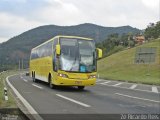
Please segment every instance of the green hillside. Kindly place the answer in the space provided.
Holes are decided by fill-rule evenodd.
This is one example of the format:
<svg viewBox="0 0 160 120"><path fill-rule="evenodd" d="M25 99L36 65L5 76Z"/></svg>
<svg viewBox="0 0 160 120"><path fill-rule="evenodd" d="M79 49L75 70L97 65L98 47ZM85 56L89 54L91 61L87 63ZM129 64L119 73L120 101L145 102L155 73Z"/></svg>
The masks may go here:
<svg viewBox="0 0 160 120"><path fill-rule="evenodd" d="M150 84L155 84L160 85L160 46L160 39L157 39L153 41L140 46L134 47L135 48L125 50L117 53L105 58L101 59L98 63L98 71L100 78L108 79L113 80L120 80L134 82ZM155 63L149 64L136 64L134 63L136 48L139 47L155 47L157 48L156 59Z"/></svg>

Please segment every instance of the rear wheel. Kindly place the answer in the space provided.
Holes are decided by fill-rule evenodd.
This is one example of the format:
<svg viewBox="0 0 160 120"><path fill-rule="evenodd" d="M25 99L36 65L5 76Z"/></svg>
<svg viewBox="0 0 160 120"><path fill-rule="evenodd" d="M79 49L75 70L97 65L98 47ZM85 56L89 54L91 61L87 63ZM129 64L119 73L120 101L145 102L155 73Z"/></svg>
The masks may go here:
<svg viewBox="0 0 160 120"><path fill-rule="evenodd" d="M36 78L35 77L35 72L32 73L32 78L33 82L37 82Z"/></svg>
<svg viewBox="0 0 160 120"><path fill-rule="evenodd" d="M78 86L79 91L80 90L82 90L86 87L84 86Z"/></svg>

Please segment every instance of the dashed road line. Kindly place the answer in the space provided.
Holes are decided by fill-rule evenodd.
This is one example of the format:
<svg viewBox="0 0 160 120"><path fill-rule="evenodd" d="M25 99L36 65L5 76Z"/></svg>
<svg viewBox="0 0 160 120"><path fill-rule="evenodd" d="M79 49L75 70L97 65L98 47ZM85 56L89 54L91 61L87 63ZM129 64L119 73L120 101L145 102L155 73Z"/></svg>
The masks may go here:
<svg viewBox="0 0 160 120"><path fill-rule="evenodd" d="M134 87L133 85L130 87L126 87L118 86L116 87L121 88L131 90L140 91L145 92L154 93L156 92L152 92L151 89L149 92L149 90L135 89L137 86L137 84L134 84ZM97 83L99 84L111 87L115 87L113 85L109 85L105 83ZM159 91L158 94L159 93L160 93ZM132 88L132 86L133 86L133 87ZM156 94L157 94L157 93L156 93Z"/></svg>
<svg viewBox="0 0 160 120"><path fill-rule="evenodd" d="M123 83L118 83L114 85L111 86L118 86L122 84Z"/></svg>
<svg viewBox="0 0 160 120"><path fill-rule="evenodd" d="M42 87L34 84L31 84L34 86L40 89L44 89Z"/></svg>
<svg viewBox="0 0 160 120"><path fill-rule="evenodd" d="M106 84L111 82L112 81L108 81L106 82L100 83L98 84L106 85Z"/></svg>
<svg viewBox="0 0 160 120"><path fill-rule="evenodd" d="M62 98L70 101L80 105L84 107L91 107L91 106L84 103L78 101L71 98L69 98L65 96L59 94L55 94L58 96Z"/></svg>
<svg viewBox="0 0 160 120"><path fill-rule="evenodd" d="M131 89L135 89L137 86L137 84L133 84L130 88Z"/></svg>
<svg viewBox="0 0 160 120"><path fill-rule="evenodd" d="M147 101L158 103L160 103L160 101L153 100L144 98L137 97L124 94L118 93L114 93L117 95L124 96L125 97L137 99Z"/></svg>
<svg viewBox="0 0 160 120"><path fill-rule="evenodd" d="M153 86L152 87L152 92L158 93L158 91L157 87Z"/></svg>
<svg viewBox="0 0 160 120"><path fill-rule="evenodd" d="M28 82L28 80L24 79L22 79L26 82Z"/></svg>
<svg viewBox="0 0 160 120"><path fill-rule="evenodd" d="M99 79L97 80L95 81L97 82L104 81Z"/></svg>

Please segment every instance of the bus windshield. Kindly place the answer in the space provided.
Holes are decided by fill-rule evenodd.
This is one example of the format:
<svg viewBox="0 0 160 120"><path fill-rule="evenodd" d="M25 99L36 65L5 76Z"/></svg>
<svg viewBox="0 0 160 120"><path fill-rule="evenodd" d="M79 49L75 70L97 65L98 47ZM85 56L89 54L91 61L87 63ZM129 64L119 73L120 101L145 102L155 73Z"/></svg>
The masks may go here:
<svg viewBox="0 0 160 120"><path fill-rule="evenodd" d="M77 39L65 38L61 38L60 41L61 48L60 63L60 69L65 71L82 72L91 72L96 71L96 64L95 47L95 43L93 41L89 40Z"/></svg>

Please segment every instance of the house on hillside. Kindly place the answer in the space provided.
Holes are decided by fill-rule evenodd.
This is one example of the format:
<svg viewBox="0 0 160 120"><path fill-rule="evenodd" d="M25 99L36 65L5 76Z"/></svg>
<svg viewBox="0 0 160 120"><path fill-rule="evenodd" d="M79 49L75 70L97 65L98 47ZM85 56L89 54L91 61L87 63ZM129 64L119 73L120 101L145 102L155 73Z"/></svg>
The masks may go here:
<svg viewBox="0 0 160 120"><path fill-rule="evenodd" d="M136 44L139 44L140 45L144 43L145 41L145 37L143 35L139 35L135 37L134 36Z"/></svg>

